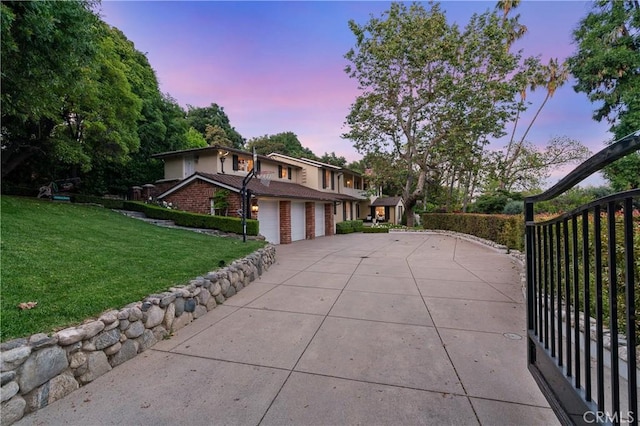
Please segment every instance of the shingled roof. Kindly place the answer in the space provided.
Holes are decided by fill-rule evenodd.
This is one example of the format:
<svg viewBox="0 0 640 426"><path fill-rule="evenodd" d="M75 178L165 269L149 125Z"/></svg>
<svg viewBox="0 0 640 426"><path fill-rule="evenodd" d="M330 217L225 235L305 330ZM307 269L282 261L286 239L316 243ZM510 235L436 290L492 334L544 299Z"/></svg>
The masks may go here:
<svg viewBox="0 0 640 426"><path fill-rule="evenodd" d="M273 180L270 182L269 186L263 185L259 179L253 178L248 183L247 188L256 196L280 198L286 198L301 199L319 201L333 201L344 200L346 196L343 194L336 194L318 191L298 184ZM198 179L238 192L242 189L243 176L226 174L213 174L198 172L160 194L158 198L162 198ZM349 198L356 200L353 196Z"/></svg>

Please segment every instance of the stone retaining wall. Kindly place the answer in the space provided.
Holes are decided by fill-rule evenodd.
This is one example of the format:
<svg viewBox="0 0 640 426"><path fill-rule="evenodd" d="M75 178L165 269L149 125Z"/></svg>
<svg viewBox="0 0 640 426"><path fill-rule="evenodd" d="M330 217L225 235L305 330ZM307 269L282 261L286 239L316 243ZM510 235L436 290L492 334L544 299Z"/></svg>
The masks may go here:
<svg viewBox="0 0 640 426"><path fill-rule="evenodd" d="M156 343L213 309L256 279L275 262L275 247L270 245L226 267L190 281L188 285L172 288L165 292L148 296L144 300L130 304L121 309L105 312L99 318L87 320L80 325L59 331L49 336L42 333L0 344L0 368L1 388L0 425L7 426L22 418L26 414L33 412L63 397L151 347Z"/></svg>

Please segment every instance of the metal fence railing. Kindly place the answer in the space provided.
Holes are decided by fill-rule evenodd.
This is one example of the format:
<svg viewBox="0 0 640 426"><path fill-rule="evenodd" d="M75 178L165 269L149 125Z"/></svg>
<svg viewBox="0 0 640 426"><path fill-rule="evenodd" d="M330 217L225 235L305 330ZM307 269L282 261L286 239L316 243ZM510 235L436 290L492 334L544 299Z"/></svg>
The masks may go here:
<svg viewBox="0 0 640 426"><path fill-rule="evenodd" d="M545 193L525 199L527 292L528 360L529 369L562 424L623 424L638 425L638 349L640 329L640 214L640 189L629 190L600 199L544 222L535 222L534 211L536 203L556 198L605 166L640 149L640 130L614 143L590 158Z"/></svg>

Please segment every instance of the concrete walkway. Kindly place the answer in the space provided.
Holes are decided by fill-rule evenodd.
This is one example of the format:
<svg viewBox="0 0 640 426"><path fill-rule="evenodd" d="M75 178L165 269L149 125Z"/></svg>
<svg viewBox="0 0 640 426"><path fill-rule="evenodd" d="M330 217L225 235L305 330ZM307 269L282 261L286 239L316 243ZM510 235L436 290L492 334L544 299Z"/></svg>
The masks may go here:
<svg viewBox="0 0 640 426"><path fill-rule="evenodd" d="M224 424L247 425L412 425L425 424L539 425L559 424L526 368L525 311L517 263L506 255L477 243L439 234L413 233L339 235L277 246L278 261L263 276L211 312L144 353L17 424L118 425L219 425Z"/></svg>

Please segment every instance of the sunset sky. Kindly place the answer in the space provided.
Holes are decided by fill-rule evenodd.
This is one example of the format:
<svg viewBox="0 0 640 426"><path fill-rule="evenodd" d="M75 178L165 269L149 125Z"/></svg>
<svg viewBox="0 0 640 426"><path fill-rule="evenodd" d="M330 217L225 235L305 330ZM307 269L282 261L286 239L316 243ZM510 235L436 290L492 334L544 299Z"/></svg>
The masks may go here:
<svg viewBox="0 0 640 426"><path fill-rule="evenodd" d="M302 143L318 155L331 151L352 161L361 158L349 141L341 138L349 108L358 95L357 84L344 71L347 61L343 55L355 45L355 38L348 27L349 19L363 25L372 16L378 17L389 8L389 2L367 1L286 2L274 1L251 2L237 1L102 1L101 19L121 30L138 50L146 54L157 75L162 91L174 97L180 105L207 106L214 102L223 107L232 125L247 140L253 137L289 131L296 133ZM553 56L563 60L574 52L571 32L591 8L588 2L566 1L525 1L516 9L529 32L517 45L526 56L540 55L544 63ZM571 81L559 89L543 110L527 139L541 146L554 136L566 136L584 143L595 153L611 138L607 124L592 121L593 106L584 94L574 93ZM495 2L471 1L444 1L441 5L449 20L464 27L473 13L481 13L495 6ZM533 104L524 119L527 124L546 93L540 90L529 96ZM501 148L507 141L502 140L493 142L492 147ZM526 127L523 122L518 131L523 132ZM556 171L555 176L562 175L565 171Z"/></svg>

